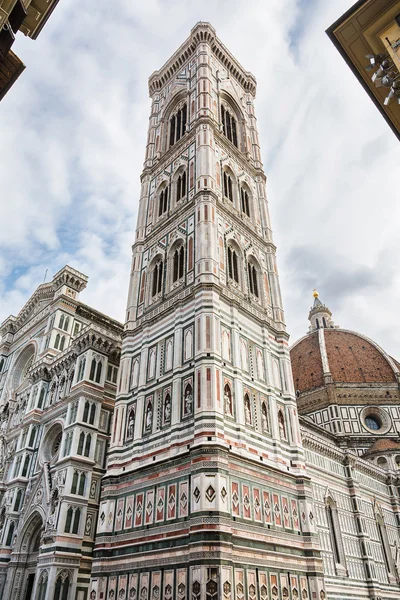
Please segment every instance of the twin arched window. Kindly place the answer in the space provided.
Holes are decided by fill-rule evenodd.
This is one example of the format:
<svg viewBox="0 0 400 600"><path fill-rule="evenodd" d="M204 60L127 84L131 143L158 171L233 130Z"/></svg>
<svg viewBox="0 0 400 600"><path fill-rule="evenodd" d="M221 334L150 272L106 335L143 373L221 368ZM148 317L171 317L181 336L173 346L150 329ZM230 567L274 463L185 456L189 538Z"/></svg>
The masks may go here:
<svg viewBox="0 0 400 600"><path fill-rule="evenodd" d="M221 110L222 130L225 136L238 148L237 129L236 120L229 110L228 110L221 104Z"/></svg>
<svg viewBox="0 0 400 600"><path fill-rule="evenodd" d="M59 324L59 328L64 330L67 331L69 326L69 317L62 314L60 317Z"/></svg>
<svg viewBox="0 0 400 600"><path fill-rule="evenodd" d="M96 405L93 403L88 402L90 401L86 401L84 407L83 418L82 420L87 423L94 424L95 417L96 411Z"/></svg>
<svg viewBox="0 0 400 600"><path fill-rule="evenodd" d="M80 508L75 508L69 507L66 517L65 529L65 533L69 533L78 534L81 510Z"/></svg>
<svg viewBox="0 0 400 600"><path fill-rule="evenodd" d="M54 348L59 350L62 351L64 350L65 342L65 337L64 335L60 336L60 334L57 334L55 340Z"/></svg>
<svg viewBox="0 0 400 600"><path fill-rule="evenodd" d="M101 379L102 369L102 364L101 360L97 360L94 356L92 359L90 372L89 379L97 383L100 383Z"/></svg>
<svg viewBox="0 0 400 600"><path fill-rule="evenodd" d="M84 495L85 491L86 476L84 472L79 473L78 471L74 471L74 473L71 488L71 494L76 494L82 496Z"/></svg>
<svg viewBox="0 0 400 600"><path fill-rule="evenodd" d="M82 455L86 457L89 457L90 453L91 443L91 439L92 437L90 433L86 434L86 436L84 432L81 432L80 434L77 451L77 454Z"/></svg>
<svg viewBox="0 0 400 600"><path fill-rule="evenodd" d="M154 297L160 293L161 293L162 289L163 269L163 261L161 260L155 264L153 271L152 288L152 297Z"/></svg>
<svg viewBox="0 0 400 600"><path fill-rule="evenodd" d="M167 186L160 192L159 199L159 207L158 216L160 216L167 212L168 208L169 190L169 186Z"/></svg>
<svg viewBox="0 0 400 600"><path fill-rule="evenodd" d="M183 245L175 250L173 257L173 283L181 279L184 275L184 263L185 253Z"/></svg>
<svg viewBox="0 0 400 600"><path fill-rule="evenodd" d="M187 113L187 107L186 103L170 118L169 133L169 146L172 147L184 135L186 131Z"/></svg>

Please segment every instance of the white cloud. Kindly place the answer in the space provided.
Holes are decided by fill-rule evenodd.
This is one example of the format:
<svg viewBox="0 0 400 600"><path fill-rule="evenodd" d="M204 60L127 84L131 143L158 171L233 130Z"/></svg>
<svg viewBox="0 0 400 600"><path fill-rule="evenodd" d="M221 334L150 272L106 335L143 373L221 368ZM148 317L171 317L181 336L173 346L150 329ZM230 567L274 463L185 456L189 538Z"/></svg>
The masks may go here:
<svg viewBox="0 0 400 600"><path fill-rule="evenodd" d="M352 1L257 0L192 3L187 0L135 2L97 2L95 7L73 0L61 2L36 42L18 36L14 48L28 67L0 105L0 171L2 215L0 227L0 319L17 312L49 269L49 277L67 262L89 275L89 284L81 300L123 321L124 317L131 255L150 105L146 79L170 57L198 20L210 20L222 41L258 81L257 114L282 285L289 332L294 340L306 331L312 288L319 287L322 300L330 306L338 323L368 335L399 358L400 344L394 332L400 293L397 263L400 247L397 225L400 214L396 194L399 151L396 139L324 32L350 6Z"/></svg>

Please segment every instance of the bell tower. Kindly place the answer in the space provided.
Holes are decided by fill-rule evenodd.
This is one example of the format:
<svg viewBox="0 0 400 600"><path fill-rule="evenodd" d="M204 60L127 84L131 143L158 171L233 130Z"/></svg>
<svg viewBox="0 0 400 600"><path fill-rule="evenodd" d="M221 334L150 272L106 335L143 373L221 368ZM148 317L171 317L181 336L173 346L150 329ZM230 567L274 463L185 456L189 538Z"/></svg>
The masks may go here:
<svg viewBox="0 0 400 600"><path fill-rule="evenodd" d="M118 391L107 470L102 489L91 588L92 597L179 600L260 600L284 598L325 598L325 593L312 506L310 481L305 468L276 263L254 107L256 81L226 49L209 23L199 22L169 61L149 78L151 110L132 263Z"/></svg>

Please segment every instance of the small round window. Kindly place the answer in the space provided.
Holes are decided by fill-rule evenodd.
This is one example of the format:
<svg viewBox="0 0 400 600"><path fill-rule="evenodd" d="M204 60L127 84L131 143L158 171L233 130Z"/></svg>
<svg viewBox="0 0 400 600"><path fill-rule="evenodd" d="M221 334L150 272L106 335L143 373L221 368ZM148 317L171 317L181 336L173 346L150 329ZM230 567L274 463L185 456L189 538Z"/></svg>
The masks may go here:
<svg viewBox="0 0 400 600"><path fill-rule="evenodd" d="M381 428L382 424L380 420L377 416L373 415L368 415L365 419L366 424L369 429L377 431Z"/></svg>

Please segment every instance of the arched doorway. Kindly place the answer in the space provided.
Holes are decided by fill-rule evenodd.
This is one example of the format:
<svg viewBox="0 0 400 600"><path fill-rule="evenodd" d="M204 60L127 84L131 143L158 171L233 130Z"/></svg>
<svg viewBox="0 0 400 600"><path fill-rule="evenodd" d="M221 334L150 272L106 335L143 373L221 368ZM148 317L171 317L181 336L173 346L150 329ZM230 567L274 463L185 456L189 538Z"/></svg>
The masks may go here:
<svg viewBox="0 0 400 600"><path fill-rule="evenodd" d="M35 582L39 552L41 544L41 540L44 527L42 518L38 512L35 512L26 524L21 533L20 537L16 542L13 553L15 562L16 569L22 569L23 573L21 580L21 584L18 597L22 600L33 600L33 591L35 586ZM15 589L13 585L11 589Z"/></svg>

